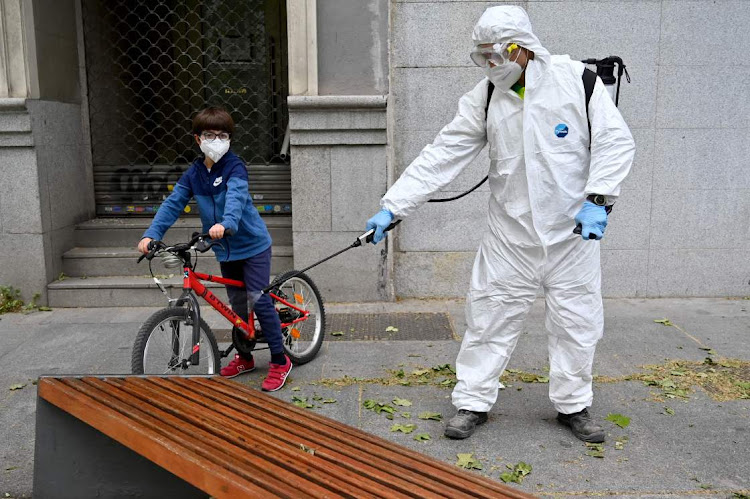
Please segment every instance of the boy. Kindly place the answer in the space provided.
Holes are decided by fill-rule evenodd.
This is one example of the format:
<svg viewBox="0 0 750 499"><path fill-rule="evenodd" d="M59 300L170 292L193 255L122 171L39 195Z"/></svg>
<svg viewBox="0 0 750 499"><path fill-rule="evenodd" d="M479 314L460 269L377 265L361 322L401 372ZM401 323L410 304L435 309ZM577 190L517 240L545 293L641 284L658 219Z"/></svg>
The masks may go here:
<svg viewBox="0 0 750 499"><path fill-rule="evenodd" d="M223 108L210 107L198 112L193 121L193 135L205 157L196 159L178 181L169 197L163 202L138 245L139 252L147 253L149 241L160 240L177 219L192 197L198 204L204 232L208 232L213 239L224 239L223 244L212 246L224 277L245 282L246 289L227 286L227 292L233 309L243 320L248 320L247 291L258 291L269 283L271 262L271 238L258 212L249 199L247 170L242 160L229 149L234 126L232 118ZM265 391L276 391L283 386L292 366L289 358L284 354L280 321L270 296L264 295L256 302L254 310L270 348L271 356L268 374L261 387ZM230 378L255 369L254 359L244 357L238 353L228 365L221 369L221 375Z"/></svg>

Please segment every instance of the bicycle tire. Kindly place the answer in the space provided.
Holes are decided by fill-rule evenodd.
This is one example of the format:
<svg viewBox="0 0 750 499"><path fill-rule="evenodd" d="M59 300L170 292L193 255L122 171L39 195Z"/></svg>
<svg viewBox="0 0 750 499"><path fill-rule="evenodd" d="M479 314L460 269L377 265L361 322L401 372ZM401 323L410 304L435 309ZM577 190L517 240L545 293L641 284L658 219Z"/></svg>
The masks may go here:
<svg viewBox="0 0 750 499"><path fill-rule="evenodd" d="M314 359L322 346L325 337L326 325L325 309L322 297L317 287L310 277L303 273L292 270L284 273L274 281L278 284L277 288L282 288L286 282L294 279L298 279L304 282L309 287L312 292L319 309L320 323L312 345L302 354L294 352L290 349L288 336L289 332L282 330L284 337L283 343L285 352L295 365L302 365Z"/></svg>
<svg viewBox="0 0 750 499"><path fill-rule="evenodd" d="M147 344L154 330L161 324L171 319L185 321L188 317L189 310L185 308L173 307L159 310L150 316L142 325L137 334L134 344L131 362L131 369L133 374L145 374L144 363L144 356ZM218 345L215 337L212 331L206 322L201 318L200 322L201 336L207 339L213 361L213 374L219 374L221 367L221 360ZM192 328L189 332L192 334Z"/></svg>

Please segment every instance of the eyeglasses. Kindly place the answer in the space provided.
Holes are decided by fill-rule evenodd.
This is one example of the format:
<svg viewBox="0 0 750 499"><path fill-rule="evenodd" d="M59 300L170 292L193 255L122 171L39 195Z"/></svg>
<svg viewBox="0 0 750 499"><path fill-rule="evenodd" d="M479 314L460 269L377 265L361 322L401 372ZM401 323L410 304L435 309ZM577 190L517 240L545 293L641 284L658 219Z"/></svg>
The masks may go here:
<svg viewBox="0 0 750 499"><path fill-rule="evenodd" d="M470 53L470 57L475 64L480 67L485 67L490 61L495 65L501 65L511 60L512 60L513 52L516 51L516 58L518 57L518 53L519 46L515 43L508 43L504 44L494 44L490 46L476 46L474 50Z"/></svg>
<svg viewBox="0 0 750 499"><path fill-rule="evenodd" d="M230 139L230 134L226 132L215 133L208 131L204 131L201 135L202 138L209 141L213 141L217 138L223 141L226 141Z"/></svg>

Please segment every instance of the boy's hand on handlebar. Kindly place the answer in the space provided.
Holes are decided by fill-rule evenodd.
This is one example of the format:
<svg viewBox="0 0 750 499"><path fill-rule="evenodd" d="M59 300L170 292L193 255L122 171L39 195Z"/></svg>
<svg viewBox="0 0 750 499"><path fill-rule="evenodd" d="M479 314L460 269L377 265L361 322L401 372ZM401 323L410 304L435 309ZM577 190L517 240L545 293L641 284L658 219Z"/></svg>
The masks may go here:
<svg viewBox="0 0 750 499"><path fill-rule="evenodd" d="M209 230L209 234L212 239L220 239L224 237L225 229L224 225L218 224L214 224Z"/></svg>
<svg viewBox="0 0 750 499"><path fill-rule="evenodd" d="M141 239L139 243L138 244L138 250L143 254L147 254L149 251L149 243L154 240L153 239L146 237L142 239Z"/></svg>

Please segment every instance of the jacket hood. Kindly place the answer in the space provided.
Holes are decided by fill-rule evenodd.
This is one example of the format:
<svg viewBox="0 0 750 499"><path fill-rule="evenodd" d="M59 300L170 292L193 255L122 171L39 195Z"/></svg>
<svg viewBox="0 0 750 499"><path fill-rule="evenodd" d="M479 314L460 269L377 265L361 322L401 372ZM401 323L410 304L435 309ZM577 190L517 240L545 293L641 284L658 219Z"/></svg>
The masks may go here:
<svg viewBox="0 0 750 499"><path fill-rule="evenodd" d="M475 26L472 35L474 46L485 43L505 43L514 42L523 47L534 52L536 62L546 65L550 59L550 54L541 44L538 38L533 34L530 20L525 10L517 6L496 6L486 9Z"/></svg>

